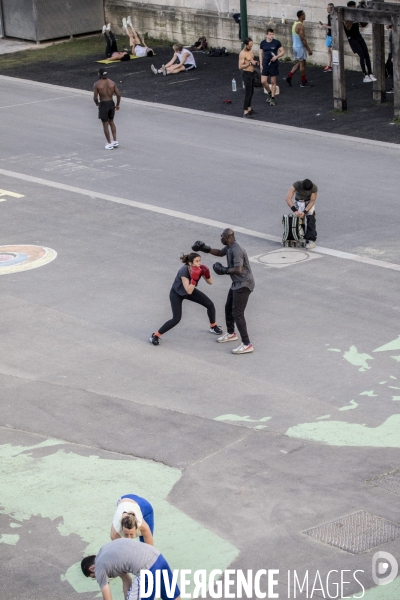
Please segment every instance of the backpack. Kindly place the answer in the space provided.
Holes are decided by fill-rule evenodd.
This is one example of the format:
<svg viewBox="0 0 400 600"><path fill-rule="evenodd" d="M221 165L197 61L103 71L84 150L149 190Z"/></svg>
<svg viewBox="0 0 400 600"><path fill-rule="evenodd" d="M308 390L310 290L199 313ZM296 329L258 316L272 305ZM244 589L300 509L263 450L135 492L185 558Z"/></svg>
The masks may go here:
<svg viewBox="0 0 400 600"><path fill-rule="evenodd" d="M282 222L284 226L284 230L283 235L282 242L285 247L305 247L306 242L304 239L304 220L298 217L292 213L285 215L283 215Z"/></svg>
<svg viewBox="0 0 400 600"><path fill-rule="evenodd" d="M214 57L228 56L228 53L225 47L219 48L213 48L211 47L209 52L209 56Z"/></svg>

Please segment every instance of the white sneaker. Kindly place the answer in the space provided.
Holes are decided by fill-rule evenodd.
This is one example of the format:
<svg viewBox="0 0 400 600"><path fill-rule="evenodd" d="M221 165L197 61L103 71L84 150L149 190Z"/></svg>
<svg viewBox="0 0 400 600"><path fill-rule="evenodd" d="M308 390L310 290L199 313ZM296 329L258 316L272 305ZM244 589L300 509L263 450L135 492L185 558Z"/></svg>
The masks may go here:
<svg viewBox="0 0 400 600"><path fill-rule="evenodd" d="M131 16L128 16L127 19L127 26L128 24L131 28L132 26Z"/></svg>
<svg viewBox="0 0 400 600"><path fill-rule="evenodd" d="M158 72L154 65L151 65L151 69L154 74L157 75L158 73Z"/></svg>
<svg viewBox="0 0 400 600"><path fill-rule="evenodd" d="M167 74L167 70L165 66L166 65L162 65L162 67L161 67L163 75L166 76Z"/></svg>
<svg viewBox="0 0 400 600"><path fill-rule="evenodd" d="M115 148L119 146L119 145L118 141L114 141L110 144Z"/></svg>
<svg viewBox="0 0 400 600"><path fill-rule="evenodd" d="M107 30L107 26L105 24L102 29L102 34L105 34Z"/></svg>
<svg viewBox="0 0 400 600"><path fill-rule="evenodd" d="M373 74L370 74L369 77L371 81L377 81L377 77L376 79Z"/></svg>
<svg viewBox="0 0 400 600"><path fill-rule="evenodd" d="M111 31L111 23L108 23L106 29L107 31Z"/></svg>
<svg viewBox="0 0 400 600"><path fill-rule="evenodd" d="M122 19L123 29L126 29L127 25L127 20L125 17Z"/></svg>
<svg viewBox="0 0 400 600"><path fill-rule="evenodd" d="M254 351L253 345L251 344L246 345L242 343L239 347L232 350L232 353L236 354L240 354L249 353Z"/></svg>
<svg viewBox="0 0 400 600"><path fill-rule="evenodd" d="M307 241L306 244L306 248L308 249L312 249L316 247L316 243L313 241Z"/></svg>
<svg viewBox="0 0 400 600"><path fill-rule="evenodd" d="M105 149L109 150L113 150L114 148L113 144L111 142L110 144L106 144L105 147Z"/></svg>
<svg viewBox="0 0 400 600"><path fill-rule="evenodd" d="M234 341L238 340L236 333L231 334L227 333L225 333L225 334L217 339L217 342L222 343Z"/></svg>
<svg viewBox="0 0 400 600"><path fill-rule="evenodd" d="M370 77L369 75L365 75L363 79L364 84L365 83L368 83L373 81Z"/></svg>

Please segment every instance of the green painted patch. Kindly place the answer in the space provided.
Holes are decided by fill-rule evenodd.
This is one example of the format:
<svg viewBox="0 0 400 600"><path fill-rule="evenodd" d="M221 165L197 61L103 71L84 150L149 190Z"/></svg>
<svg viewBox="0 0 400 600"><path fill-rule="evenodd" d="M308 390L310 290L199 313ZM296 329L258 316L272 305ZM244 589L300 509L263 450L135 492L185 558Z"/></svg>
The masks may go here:
<svg viewBox="0 0 400 600"><path fill-rule="evenodd" d="M20 537L18 534L3 534L1 535L0 536L0 543L10 545L16 545Z"/></svg>
<svg viewBox="0 0 400 600"><path fill-rule="evenodd" d="M344 411L351 410L357 408L358 404L355 400L351 400L349 405L344 406L338 409L340 411Z"/></svg>
<svg viewBox="0 0 400 600"><path fill-rule="evenodd" d="M400 448L400 413L390 417L378 427L367 427L364 425L344 422L342 421L326 421L310 423L304 423L290 428L285 432L289 437L305 439L321 442L334 446L356 446L379 447L389 447Z"/></svg>
<svg viewBox="0 0 400 600"><path fill-rule="evenodd" d="M10 527L13 528L20 528L21 526L21 524L15 523L10 523Z"/></svg>
<svg viewBox="0 0 400 600"><path fill-rule="evenodd" d="M400 355L396 355L398 356L391 356L391 358L392 358L398 362L400 362Z"/></svg>
<svg viewBox="0 0 400 600"><path fill-rule="evenodd" d="M317 417L316 420L318 420L327 419L331 417L331 415L322 415L324 416Z"/></svg>
<svg viewBox="0 0 400 600"><path fill-rule="evenodd" d="M399 600L400 596L400 577L397 577L394 581L389 584L382 586L378 586L365 591L365 594L362 596L363 600ZM351 598L360 598L360 592Z"/></svg>
<svg viewBox="0 0 400 600"><path fill-rule="evenodd" d="M374 394L374 391L372 390L370 391L365 391L360 393L359 395L362 396L376 397L379 395Z"/></svg>
<svg viewBox="0 0 400 600"><path fill-rule="evenodd" d="M108 542L111 523L118 497L126 493L135 493L146 498L152 503L155 513L155 544L175 569L226 569L238 554L238 549L169 503L165 498L181 477L181 470L143 459L120 460L95 456L82 456L72 451L73 446L65 446L39 458L32 456L32 449L62 445L61 441L49 440L35 446L15 446L8 444L0 446L0 469L1 513L9 515L22 522L21 536L33 516L56 520L62 519L57 528L61 536L78 535L85 544L84 553L76 557L76 563L69 568L61 580L67 580L76 592L98 592L97 584L83 576L80 569L80 561L84 555L96 553L102 545ZM114 600L122 599L122 587L119 580L115 580L112 584ZM93 502L96 498L96 524L93 528ZM7 538L17 541L15 535Z"/></svg>
<svg viewBox="0 0 400 600"><path fill-rule="evenodd" d="M391 351L396 350L400 350L400 335L399 337L392 341L372 351L374 352Z"/></svg>
<svg viewBox="0 0 400 600"><path fill-rule="evenodd" d="M343 356L345 360L346 360L351 364L358 367L360 372L363 372L371 368L367 361L374 359L369 354L363 353L359 353L356 346L351 346L349 350L345 352Z"/></svg>
<svg viewBox="0 0 400 600"><path fill-rule="evenodd" d="M214 420L221 421L243 422L247 422L254 423L264 422L271 419L273 417L264 417L260 419L251 419L249 415L245 416L241 416L236 414L225 414L214 418Z"/></svg>
<svg viewBox="0 0 400 600"><path fill-rule="evenodd" d="M341 352L341 351L340 349L332 348L328 348L328 351L337 352Z"/></svg>
<svg viewBox="0 0 400 600"><path fill-rule="evenodd" d="M396 401L399 400L400 400L400 396L392 396L392 400Z"/></svg>

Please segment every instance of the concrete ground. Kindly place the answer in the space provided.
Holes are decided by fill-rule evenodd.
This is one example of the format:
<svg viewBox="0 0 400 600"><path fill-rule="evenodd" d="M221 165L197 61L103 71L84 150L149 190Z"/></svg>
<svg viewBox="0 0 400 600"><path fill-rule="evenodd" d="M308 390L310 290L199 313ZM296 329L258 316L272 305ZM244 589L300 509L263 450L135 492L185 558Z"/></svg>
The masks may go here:
<svg viewBox="0 0 400 600"><path fill-rule="evenodd" d="M327 572L345 570L343 591L333 595L341 574L331 574L330 597L361 597L354 570L369 599L393 600L399 597L400 581L374 587L371 565L377 549L399 556L400 540L398 485L388 492L375 478L399 469L400 356L398 282L400 266L397 214L398 146L253 122L124 100L116 119L120 148L106 153L102 131L90 93L0 78L2 238L0 256L2 323L0 450L0 573L7 582L7 600L93 599L98 592L95 582L83 579L78 562L107 541L116 498L125 493L141 494L154 504L156 519L155 542L175 569L277 569L279 598L327 597ZM256 285L246 313L254 354L233 357L230 344L215 344L202 307L184 306L183 321L154 348L147 339L170 315L168 295L181 255L198 238L218 248L220 231L229 223L251 258ZM317 206L317 250L295 254L283 251L279 242L287 189L296 179L310 177L320 188ZM386 539L381 526L365 533L366 546L361 553L352 553L303 533L307 530L342 518L362 510L393 523ZM217 306L217 322L224 326L223 309L230 278L216 276L209 294ZM294 592L293 571L302 580L308 570L310 589ZM40 267L19 271L19 257L30 254ZM356 525L346 537L361 541ZM114 598L121 598L118 582L114 582ZM213 258L205 254L202 261L211 267ZM40 259L41 247L54 250ZM276 259L281 269L264 263Z"/></svg>

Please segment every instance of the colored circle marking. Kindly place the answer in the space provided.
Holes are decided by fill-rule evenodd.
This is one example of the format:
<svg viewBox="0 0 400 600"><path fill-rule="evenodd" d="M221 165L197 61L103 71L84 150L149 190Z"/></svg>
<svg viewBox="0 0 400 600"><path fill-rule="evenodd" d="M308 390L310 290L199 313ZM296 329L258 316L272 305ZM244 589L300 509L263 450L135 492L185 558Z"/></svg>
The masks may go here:
<svg viewBox="0 0 400 600"><path fill-rule="evenodd" d="M33 245L9 245L5 246L0 246L0 274L9 274L24 271L43 266L56 258L57 253L54 249Z"/></svg>

